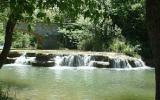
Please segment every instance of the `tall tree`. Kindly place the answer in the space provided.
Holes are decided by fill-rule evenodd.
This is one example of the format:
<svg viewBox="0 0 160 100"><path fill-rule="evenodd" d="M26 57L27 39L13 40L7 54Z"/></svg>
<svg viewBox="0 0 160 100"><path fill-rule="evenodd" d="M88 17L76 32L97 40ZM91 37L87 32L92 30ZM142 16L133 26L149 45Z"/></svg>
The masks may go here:
<svg viewBox="0 0 160 100"><path fill-rule="evenodd" d="M17 22L18 21L23 19L24 18L22 14L25 13L31 16L32 15L35 8L34 7L35 0L31 1L24 0L26 1L18 0L5 0L7 1L2 0L0 3L0 7L1 6L0 10L2 13L6 11L7 9L8 13L8 20L6 24L5 35L5 41L3 49L0 55L0 68L1 68L9 53L11 47L12 41L12 37L14 28Z"/></svg>
<svg viewBox="0 0 160 100"><path fill-rule="evenodd" d="M6 26L5 37L5 41L3 49L0 55L0 68L1 68L9 53L11 47L12 41L12 37L14 28L17 22L22 22L20 21L27 22L32 20L36 17L41 18L45 18L47 17L45 12L42 12L48 9L52 10L54 8L52 7L57 7L61 13L62 12L68 13L69 16L73 18L75 18L81 10L79 9L82 9L82 5L84 4L86 0L85 1L83 0L0 0L0 12L2 13L6 11L7 9L8 14L7 18L8 20Z"/></svg>
<svg viewBox="0 0 160 100"><path fill-rule="evenodd" d="M148 26L148 33L150 40L152 51L154 58L155 68L155 72L156 88L156 93L155 100L160 100L160 0L146 0L146 18Z"/></svg>

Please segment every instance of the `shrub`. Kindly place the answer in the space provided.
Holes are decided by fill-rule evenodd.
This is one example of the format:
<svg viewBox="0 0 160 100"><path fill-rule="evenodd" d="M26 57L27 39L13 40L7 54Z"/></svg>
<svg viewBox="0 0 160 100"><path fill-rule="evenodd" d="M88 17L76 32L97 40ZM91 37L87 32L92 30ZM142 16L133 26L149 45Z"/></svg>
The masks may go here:
<svg viewBox="0 0 160 100"><path fill-rule="evenodd" d="M33 36L30 35L26 33L22 32L15 32L13 36L13 43L12 47L15 48L26 48L35 47L36 42Z"/></svg>
<svg viewBox="0 0 160 100"><path fill-rule="evenodd" d="M139 57L138 53L139 47L138 46L134 47L130 44L125 42L124 40L120 40L116 39L109 45L109 49L108 47L109 51L110 51L116 52L123 53L129 56Z"/></svg>
<svg viewBox="0 0 160 100"><path fill-rule="evenodd" d="M94 43L93 38L89 38L85 40L81 40L83 41L79 42L78 47L78 49L82 50L93 51L94 49Z"/></svg>

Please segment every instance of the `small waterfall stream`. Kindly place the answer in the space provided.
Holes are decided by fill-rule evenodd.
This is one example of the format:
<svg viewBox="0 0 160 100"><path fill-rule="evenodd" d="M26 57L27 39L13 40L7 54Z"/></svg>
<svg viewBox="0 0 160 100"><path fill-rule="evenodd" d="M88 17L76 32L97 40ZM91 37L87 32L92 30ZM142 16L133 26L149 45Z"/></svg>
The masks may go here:
<svg viewBox="0 0 160 100"><path fill-rule="evenodd" d="M17 57L16 61L15 59L15 64L25 64L26 62L26 55L25 57L26 53L24 53L19 57Z"/></svg>
<svg viewBox="0 0 160 100"><path fill-rule="evenodd" d="M73 67L82 66L88 66L91 61L92 60L93 60L91 56L87 55L84 56L80 55L71 55L67 56L56 56L54 59L57 67L58 66L73 66L71 67L75 66Z"/></svg>
<svg viewBox="0 0 160 100"><path fill-rule="evenodd" d="M113 68L132 68L127 59L116 58L114 59L113 59L109 62L112 64Z"/></svg>
<svg viewBox="0 0 160 100"><path fill-rule="evenodd" d="M65 66L75 67L84 66L92 67L105 68L131 68L140 67L144 67L146 66L144 62L140 59L128 57L129 58L114 57L116 58L109 58L108 61L104 61L98 60L95 59L95 54L94 56L88 55L61 55L57 56L59 55L52 57L52 61L54 61L54 66L60 66L58 67ZM26 53L23 54L19 57L16 59L15 64L31 64L36 61L35 58L37 57L26 57Z"/></svg>
<svg viewBox="0 0 160 100"><path fill-rule="evenodd" d="M26 57L26 53L23 53L19 58L18 56L16 60L15 60L14 64L28 64L34 61L36 57Z"/></svg>

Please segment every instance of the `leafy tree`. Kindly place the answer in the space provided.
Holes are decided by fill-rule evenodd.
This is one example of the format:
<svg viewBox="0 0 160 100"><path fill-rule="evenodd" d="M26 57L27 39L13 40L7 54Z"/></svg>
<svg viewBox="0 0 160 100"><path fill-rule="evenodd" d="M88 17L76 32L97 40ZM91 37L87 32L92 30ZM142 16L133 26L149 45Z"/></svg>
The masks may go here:
<svg viewBox="0 0 160 100"><path fill-rule="evenodd" d="M12 46L14 48L31 48L32 46L32 48L36 46L35 43L36 45L36 41L34 41L34 39L35 37L30 35L30 34L24 32L20 32L16 31L16 33L15 31L13 35L13 39L12 43L13 41Z"/></svg>
<svg viewBox="0 0 160 100"><path fill-rule="evenodd" d="M111 0L112 8L111 19L112 17L113 23L114 23L118 25L122 30L123 37L124 36L127 40L128 42L134 46L140 45L138 46L141 48L138 52L143 58L150 58L152 57L151 52L150 46L149 44L149 40L147 35L147 31L145 19L145 0Z"/></svg>
<svg viewBox="0 0 160 100"><path fill-rule="evenodd" d="M34 17L43 19L47 18L45 11L47 9L53 9L53 7L57 7L61 12L67 12L70 17L75 18L75 17L79 12L82 7L80 6L85 2L81 0L46 0L1 0L0 3L0 10L1 12L5 12L7 9L7 22L5 32L5 40L3 49L0 56L0 67L2 67L4 61L5 61L8 54L9 53L12 42L12 37L14 28L17 22L22 21L26 22L30 21L34 19ZM38 8L39 10L39 11L36 15L35 13Z"/></svg>

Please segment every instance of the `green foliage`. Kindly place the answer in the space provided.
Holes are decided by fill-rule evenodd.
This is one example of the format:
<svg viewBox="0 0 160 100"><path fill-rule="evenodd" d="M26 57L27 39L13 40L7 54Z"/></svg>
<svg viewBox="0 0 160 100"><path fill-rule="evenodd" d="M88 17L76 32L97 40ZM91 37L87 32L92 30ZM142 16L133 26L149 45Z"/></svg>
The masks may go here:
<svg viewBox="0 0 160 100"><path fill-rule="evenodd" d="M151 57L151 55L149 56L147 55L151 54L150 46L148 37L147 32L145 20L145 0L112 0L111 1L113 11L111 15L111 17L113 21L113 23L117 24L122 30L122 34L130 44L134 46L139 45L140 45L141 49L138 53L144 57Z"/></svg>
<svg viewBox="0 0 160 100"><path fill-rule="evenodd" d="M97 50L100 51L102 50L106 48L103 47L107 47L110 43L112 43L113 40L117 38L121 38L122 37L121 33L121 29L116 25L113 24L111 19L106 19L102 22L96 24L98 25L94 26L93 26L95 30L94 32L95 32L94 38L96 42L97 42L99 47L98 46Z"/></svg>
<svg viewBox="0 0 160 100"><path fill-rule="evenodd" d="M30 21L59 22L64 24L59 31L63 33L62 45L63 43L64 48L80 49L85 50L107 51L110 49L119 52L125 52L130 55L135 55L135 52L144 56L148 55L150 52L148 38L146 34L147 33L145 19L144 14L145 16L145 9L144 0L87 0L53 0L55 1L49 0L13 0L11 1L7 0L0 2L0 11L4 13L0 15L0 16L4 16L9 15L13 13L13 17L14 15L18 21L23 21L27 22ZM122 42L115 44L120 46L115 47L114 40L122 40L123 36L125 38L125 42L121 43ZM136 51L135 48L138 44L141 49ZM118 50L123 47L127 50ZM18 47L22 47L22 44L15 44L20 46ZM0 17L2 19L4 17ZM110 45L113 44L113 46ZM27 38L26 41L27 43ZM21 43L23 42L18 42Z"/></svg>
<svg viewBox="0 0 160 100"><path fill-rule="evenodd" d="M89 19L85 19L84 21L84 19L81 15L78 20L76 20L74 24L70 23L71 24L64 24L59 30L62 34L63 32L63 41L65 48L75 49L79 48L79 46L83 40L85 40L89 38L93 37L93 35L89 29L88 30L89 24Z"/></svg>
<svg viewBox="0 0 160 100"><path fill-rule="evenodd" d="M4 34L3 23L0 23L0 45L3 45L4 41Z"/></svg>
<svg viewBox="0 0 160 100"><path fill-rule="evenodd" d="M94 41L93 37L85 39L80 42L79 41L78 49L83 50L92 51L96 50L96 46L94 45L98 44Z"/></svg>
<svg viewBox="0 0 160 100"><path fill-rule="evenodd" d="M20 32L15 32L13 36L13 43L12 47L15 48L34 48L36 45L36 41L35 41L33 36L29 35L28 33Z"/></svg>
<svg viewBox="0 0 160 100"><path fill-rule="evenodd" d="M94 26L94 21L88 18L89 19L83 19L85 18L81 16L75 22L77 23L73 24L70 24L66 25L60 29L60 32L64 33L64 42L68 42L63 44L68 45L72 45L71 48L72 46L75 50L77 48L81 50L86 50L99 51L103 51L107 50L107 48L112 41L116 38L121 38L121 29L114 25L113 24L111 19L105 19L104 22L101 22L101 21L95 25Z"/></svg>
<svg viewBox="0 0 160 100"><path fill-rule="evenodd" d="M110 50L108 51L123 53L130 56L137 57L139 56L138 53L137 53L140 48L138 47L140 46L136 46L134 47L130 44L125 42L125 40L119 40L117 39L115 40L110 44L108 49Z"/></svg>

